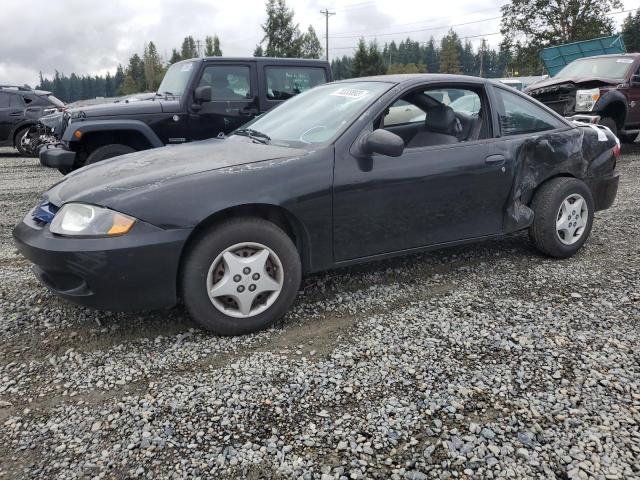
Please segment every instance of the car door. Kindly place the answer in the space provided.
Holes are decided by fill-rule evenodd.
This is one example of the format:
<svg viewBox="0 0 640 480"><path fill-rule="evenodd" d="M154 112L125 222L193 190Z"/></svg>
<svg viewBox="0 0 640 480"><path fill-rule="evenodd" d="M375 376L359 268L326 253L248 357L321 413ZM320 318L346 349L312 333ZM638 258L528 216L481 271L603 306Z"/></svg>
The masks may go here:
<svg viewBox="0 0 640 480"><path fill-rule="evenodd" d="M12 137L15 127L23 118L24 106L21 102L18 95L0 92L0 142L7 143L12 143L13 139Z"/></svg>
<svg viewBox="0 0 640 480"><path fill-rule="evenodd" d="M195 87L210 86L212 91L211 101L203 103L195 107L191 105L191 111L189 125L190 140L197 140L215 137L221 133L227 134L246 123L258 114L258 107L255 66L254 62L210 62L204 64Z"/></svg>
<svg viewBox="0 0 640 480"><path fill-rule="evenodd" d="M496 146L491 133L493 124L487 95L481 87L463 88L465 94L477 95L482 104L475 126L458 138L460 127L466 128L470 125L453 125L451 132L433 136L436 140L429 145L411 144L418 134L428 140L436 122L427 109L424 115L416 115L411 122L390 126L380 120L380 126L401 136L407 145L403 154L396 158L379 155L359 156L354 149L336 149L334 184L334 257L336 262L346 261L358 258L497 234L502 231L505 200L511 187L513 171L512 167ZM432 91L432 101L444 102L445 96L439 94L449 88L460 90L458 86L445 85L430 89L424 87L419 90L427 94ZM385 110L392 113L396 102L410 102L407 94L402 94ZM473 118L456 113L456 118L467 121ZM446 111L447 106L440 102L440 110ZM373 120L372 129L378 120Z"/></svg>

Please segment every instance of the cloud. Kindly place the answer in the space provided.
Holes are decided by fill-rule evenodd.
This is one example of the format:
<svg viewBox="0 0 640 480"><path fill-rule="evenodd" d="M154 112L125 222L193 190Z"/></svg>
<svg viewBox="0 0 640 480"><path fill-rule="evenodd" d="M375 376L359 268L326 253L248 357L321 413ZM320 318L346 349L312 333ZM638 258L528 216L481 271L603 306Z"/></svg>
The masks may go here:
<svg viewBox="0 0 640 480"><path fill-rule="evenodd" d="M39 71L50 78L56 70L70 74L103 74L107 71L114 71L119 63L125 64L134 52L141 54L146 42L153 41L161 55L169 58L172 48L179 48L186 35L202 40L207 35L219 34L224 56L249 56L263 35L261 25L265 20L265 0L61 0L55 3L48 0L2 0L2 19L0 33L0 83L37 84ZM337 14L330 18L330 56L351 54L359 36L364 34L369 41L376 34L379 46L392 40L399 41L409 36L414 40L425 41L433 35L437 40L447 33L448 25L499 16L499 6L508 0L448 0L444 2L417 0L287 0L288 5L295 10L295 18L303 32L312 24L324 46L325 19L319 10L328 8ZM462 38L498 31L499 19L454 28ZM490 36L489 44L496 46L500 36ZM624 0L625 8L634 8L633 0ZM476 38L471 41L477 45L481 39ZM621 22L623 15L613 17Z"/></svg>

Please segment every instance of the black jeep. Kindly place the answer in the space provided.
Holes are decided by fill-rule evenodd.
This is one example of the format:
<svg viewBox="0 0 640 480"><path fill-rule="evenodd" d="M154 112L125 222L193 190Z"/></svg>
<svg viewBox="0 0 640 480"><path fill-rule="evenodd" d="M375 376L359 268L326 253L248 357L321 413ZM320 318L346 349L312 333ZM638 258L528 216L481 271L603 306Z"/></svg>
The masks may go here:
<svg viewBox="0 0 640 480"><path fill-rule="evenodd" d="M169 68L154 98L144 100L104 104L70 110L57 117L44 119L41 126L41 138L49 138L39 149L40 160L43 165L59 169L63 173L109 158L136 151L209 138L229 133L255 117L295 95L319 84L331 81L331 69L326 61L302 59L209 57L193 59L175 63Z"/></svg>
<svg viewBox="0 0 640 480"><path fill-rule="evenodd" d="M27 86L0 85L0 146L13 146L22 154L28 153L29 147L29 129L37 123L40 117L56 112L62 112L65 108L64 103L47 91L34 90Z"/></svg>

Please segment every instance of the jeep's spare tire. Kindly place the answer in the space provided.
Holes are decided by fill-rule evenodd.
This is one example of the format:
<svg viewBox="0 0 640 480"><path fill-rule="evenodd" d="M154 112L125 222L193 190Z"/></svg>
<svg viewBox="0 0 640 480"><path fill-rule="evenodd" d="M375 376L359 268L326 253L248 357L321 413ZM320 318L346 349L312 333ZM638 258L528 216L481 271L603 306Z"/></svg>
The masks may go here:
<svg viewBox="0 0 640 480"><path fill-rule="evenodd" d="M107 144L96 149L87 156L85 163L85 165L89 165L100 161L126 154L135 152L136 150L128 145L120 144Z"/></svg>

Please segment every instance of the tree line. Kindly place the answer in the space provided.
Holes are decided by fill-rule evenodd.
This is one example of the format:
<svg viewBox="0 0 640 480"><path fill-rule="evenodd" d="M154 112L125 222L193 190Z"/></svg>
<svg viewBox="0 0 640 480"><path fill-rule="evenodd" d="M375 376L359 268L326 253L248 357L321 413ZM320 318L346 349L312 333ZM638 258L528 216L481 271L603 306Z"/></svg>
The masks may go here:
<svg viewBox="0 0 640 480"><path fill-rule="evenodd" d="M449 73L482 76L492 78L509 76L540 75L545 72L538 55L541 49L549 46L612 35L615 31L612 13L623 6L620 0L591 0L587 2L576 0L512 0L501 7L501 25L500 29L503 39L496 49L488 46L484 38L477 47L452 29L438 41L432 37L426 43L407 38L398 43L392 41L381 46L375 41L366 42L364 38L360 39L353 55L346 55L332 60L331 65L335 79L340 79L390 73ZM39 88L51 91L62 100L69 102L101 96L110 96L156 91L169 65L181 60L200 56L199 46L193 36L186 36L179 49L175 47L168 59L161 58L153 42L146 43L142 56L136 53L131 56L126 66L119 65L114 74L108 73L104 76L66 75L57 71L52 79L40 77ZM321 58L324 52L316 33L311 25L303 32L295 21L294 11L288 7L285 0L266 0L266 20L262 27L264 36L253 52L254 56L309 58ZM628 51L640 51L640 9L633 14L629 13L622 25L621 33ZM222 56L221 42L217 35L205 37L203 55L208 56Z"/></svg>

